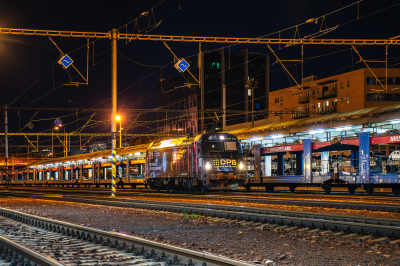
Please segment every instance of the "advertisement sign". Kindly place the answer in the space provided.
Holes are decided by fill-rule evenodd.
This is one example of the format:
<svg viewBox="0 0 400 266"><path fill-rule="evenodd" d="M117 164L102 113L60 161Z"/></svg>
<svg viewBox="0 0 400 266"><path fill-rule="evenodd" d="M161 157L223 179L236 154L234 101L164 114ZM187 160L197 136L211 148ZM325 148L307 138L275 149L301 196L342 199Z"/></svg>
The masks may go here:
<svg viewBox="0 0 400 266"><path fill-rule="evenodd" d="M359 134L359 165L361 182L365 183L369 183L370 181L369 179L370 177L370 134L369 132L364 132Z"/></svg>
<svg viewBox="0 0 400 266"><path fill-rule="evenodd" d="M312 140L310 139L304 139L303 142L303 150L304 148L303 157L303 168L304 178L303 182L307 183L311 183L312 179Z"/></svg>

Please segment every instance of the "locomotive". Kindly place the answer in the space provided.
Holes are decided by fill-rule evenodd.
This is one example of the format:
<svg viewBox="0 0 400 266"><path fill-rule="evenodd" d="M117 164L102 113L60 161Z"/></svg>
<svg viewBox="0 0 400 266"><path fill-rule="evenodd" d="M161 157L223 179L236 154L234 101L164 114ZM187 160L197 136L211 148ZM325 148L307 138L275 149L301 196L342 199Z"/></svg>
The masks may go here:
<svg viewBox="0 0 400 266"><path fill-rule="evenodd" d="M235 135L224 133L211 132L194 136L167 140L151 143L146 152L145 173L145 183L154 189L160 190L164 189L168 191L172 189L183 187L190 191L199 190L203 192L207 190L234 190L240 185L245 185L246 180L243 151L239 141Z"/></svg>

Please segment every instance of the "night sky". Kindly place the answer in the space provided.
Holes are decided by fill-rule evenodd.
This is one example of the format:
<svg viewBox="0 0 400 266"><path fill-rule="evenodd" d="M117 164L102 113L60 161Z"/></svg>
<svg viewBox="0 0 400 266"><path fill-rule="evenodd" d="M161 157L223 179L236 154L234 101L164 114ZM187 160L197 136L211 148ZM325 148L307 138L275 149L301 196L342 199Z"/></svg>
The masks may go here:
<svg viewBox="0 0 400 266"><path fill-rule="evenodd" d="M282 30L302 23L309 19L324 15L353 3L357 1L284 0L280 1L250 0L166 0L159 4L162 0L132 1L2 1L0 8L0 27L13 28L108 32L114 28L118 28L132 21L158 4L153 10L155 20L151 17L150 26L161 21L158 27L149 27L149 16L138 18L138 26L141 33L152 30L147 34L240 37L257 37L261 36L278 37L274 32L281 31L281 38L294 38L296 29ZM68 74L57 62L60 54L48 37L31 36L0 35L0 86L2 91L0 104L10 104L15 107L49 107L110 108L111 78L110 39L97 40L94 45L95 60L90 56L89 85L73 86L60 86L69 80ZM156 108L156 86L159 79L178 74L172 63L173 57L161 42L135 41L127 43L122 39L118 44L118 108ZM326 17L326 26L330 28L339 25L337 29L319 38L349 38L370 39L389 38L399 35L398 19L400 12L400 2L393 0L378 1L365 0L360 3L359 12L360 19L357 19L357 4ZM313 74L322 78L364 67L355 53L346 46L304 46L304 58L320 57L306 62L304 66L305 77ZM34 117L34 124L34 129L23 128L21 132L48 132L54 125L53 120L58 117L67 116L62 118L68 133L86 122L81 120L77 126L75 114L42 112ZM56 37L52 38L64 53L69 53L81 73L86 74L86 39ZM36 112L27 110L19 114L15 111L9 114L10 132L18 132ZM271 66L272 90L288 87L291 83L278 63ZM179 58L197 55L198 43L173 43L168 44ZM360 54L366 59L385 59L385 47L359 47ZM89 128L84 132L110 132L109 114L103 113L94 117L98 127ZM281 59L299 59L301 46L294 46L277 51ZM321 27L321 18L317 24L310 23L297 27L301 37L318 32ZM231 53L247 47L250 52L270 54L265 45L233 45ZM392 45L389 49L389 67L400 67L400 49ZM145 127L133 127L129 133L154 132L155 124L150 124ZM203 44L202 49L208 51L226 46L222 44ZM290 67L289 71L297 78L302 74L299 65ZM129 125L136 116L124 115L124 126ZM127 26L128 33L134 32L135 21ZM138 118L147 121L155 118L148 115ZM74 78L78 74L72 69L69 74ZM87 117L92 113L82 113L78 117ZM5 131L2 122L0 131ZM92 44L89 55L93 55ZM271 54L271 64L275 61ZM83 81L78 77L73 81ZM126 28L122 27L120 31L125 32ZM130 62L127 58L141 64ZM161 70L158 66L166 66ZM383 67L376 64L371 66Z"/></svg>

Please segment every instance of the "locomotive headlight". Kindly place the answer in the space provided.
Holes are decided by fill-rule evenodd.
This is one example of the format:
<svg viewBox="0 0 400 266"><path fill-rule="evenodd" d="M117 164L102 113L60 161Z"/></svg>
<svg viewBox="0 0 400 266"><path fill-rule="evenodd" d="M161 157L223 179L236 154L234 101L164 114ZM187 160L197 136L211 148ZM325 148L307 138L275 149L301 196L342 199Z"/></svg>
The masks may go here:
<svg viewBox="0 0 400 266"><path fill-rule="evenodd" d="M239 165L239 169L243 169L244 167L244 166L243 162L240 162Z"/></svg>
<svg viewBox="0 0 400 266"><path fill-rule="evenodd" d="M206 170L207 170L211 169L211 165L210 162L206 162L205 166Z"/></svg>

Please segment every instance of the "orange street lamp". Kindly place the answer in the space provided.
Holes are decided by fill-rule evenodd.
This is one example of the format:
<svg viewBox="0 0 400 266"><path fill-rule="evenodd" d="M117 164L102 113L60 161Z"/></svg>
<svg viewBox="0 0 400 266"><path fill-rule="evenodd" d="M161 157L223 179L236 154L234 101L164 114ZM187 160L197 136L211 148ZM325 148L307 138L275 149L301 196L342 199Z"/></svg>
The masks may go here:
<svg viewBox="0 0 400 266"><path fill-rule="evenodd" d="M119 115L118 114L115 118L116 121L119 121L120 129L119 131L120 135L120 149L122 146L122 134L121 121L122 123L121 118L121 116Z"/></svg>

